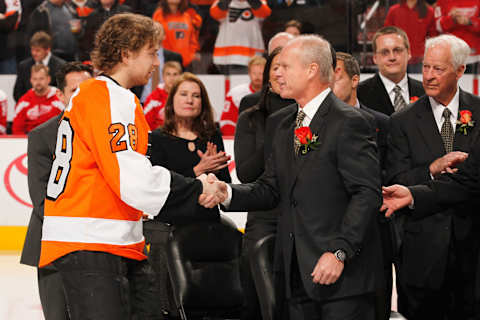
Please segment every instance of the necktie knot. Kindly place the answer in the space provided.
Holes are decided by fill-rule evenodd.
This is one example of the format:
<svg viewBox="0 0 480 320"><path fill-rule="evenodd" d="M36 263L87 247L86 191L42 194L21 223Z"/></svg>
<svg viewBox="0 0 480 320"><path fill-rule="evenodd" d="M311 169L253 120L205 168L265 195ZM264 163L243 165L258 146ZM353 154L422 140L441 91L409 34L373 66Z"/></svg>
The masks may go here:
<svg viewBox="0 0 480 320"><path fill-rule="evenodd" d="M398 85L396 85L393 90L396 94L402 93L401 92L401 87Z"/></svg>
<svg viewBox="0 0 480 320"><path fill-rule="evenodd" d="M446 106L442 114L443 118L445 118L445 121L448 121L449 120L451 115L451 112Z"/></svg>

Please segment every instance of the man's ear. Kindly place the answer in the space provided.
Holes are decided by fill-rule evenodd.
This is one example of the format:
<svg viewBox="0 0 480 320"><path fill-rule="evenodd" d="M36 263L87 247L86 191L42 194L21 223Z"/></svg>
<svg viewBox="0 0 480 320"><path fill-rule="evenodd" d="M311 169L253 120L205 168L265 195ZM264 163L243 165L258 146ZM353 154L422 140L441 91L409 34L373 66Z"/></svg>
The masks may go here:
<svg viewBox="0 0 480 320"><path fill-rule="evenodd" d="M123 63L127 63L128 61L131 57L131 52L128 50L122 50L121 53L122 61Z"/></svg>
<svg viewBox="0 0 480 320"><path fill-rule="evenodd" d="M352 88L356 90L360 81L360 76L358 75L353 75L352 80L351 78L352 84Z"/></svg>
<svg viewBox="0 0 480 320"><path fill-rule="evenodd" d="M316 63L311 63L308 68L308 76L311 78L315 77L319 72L319 65Z"/></svg>

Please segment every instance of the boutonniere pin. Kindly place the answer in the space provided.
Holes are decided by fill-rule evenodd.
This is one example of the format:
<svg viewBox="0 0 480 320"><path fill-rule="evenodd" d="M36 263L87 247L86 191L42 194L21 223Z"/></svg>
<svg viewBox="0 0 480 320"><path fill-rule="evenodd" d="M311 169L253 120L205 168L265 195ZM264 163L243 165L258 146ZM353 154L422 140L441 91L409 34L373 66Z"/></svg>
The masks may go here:
<svg viewBox="0 0 480 320"><path fill-rule="evenodd" d="M419 98L418 96L413 96L411 97L410 98L410 103L412 103L416 102Z"/></svg>
<svg viewBox="0 0 480 320"><path fill-rule="evenodd" d="M472 118L472 112L468 110L460 110L459 113L459 118L457 121L457 129L465 135L467 135L468 131L472 129L474 126L475 122Z"/></svg>
<svg viewBox="0 0 480 320"><path fill-rule="evenodd" d="M309 127L301 127L297 129L294 131L295 135L298 139L301 145L300 150L301 154L305 155L305 154L311 150L314 150L320 144L317 140L319 136L312 134L312 133Z"/></svg>

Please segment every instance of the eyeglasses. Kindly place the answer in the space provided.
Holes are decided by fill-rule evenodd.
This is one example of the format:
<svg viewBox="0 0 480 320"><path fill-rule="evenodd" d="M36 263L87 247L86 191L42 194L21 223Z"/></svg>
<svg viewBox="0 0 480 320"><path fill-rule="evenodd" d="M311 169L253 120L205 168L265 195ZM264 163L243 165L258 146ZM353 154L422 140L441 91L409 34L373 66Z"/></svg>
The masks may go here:
<svg viewBox="0 0 480 320"><path fill-rule="evenodd" d="M380 51L377 51L377 54L379 54L383 57L389 57L392 52L394 56L397 56L403 53L406 49L407 48L401 47L397 47L392 50L384 49Z"/></svg>

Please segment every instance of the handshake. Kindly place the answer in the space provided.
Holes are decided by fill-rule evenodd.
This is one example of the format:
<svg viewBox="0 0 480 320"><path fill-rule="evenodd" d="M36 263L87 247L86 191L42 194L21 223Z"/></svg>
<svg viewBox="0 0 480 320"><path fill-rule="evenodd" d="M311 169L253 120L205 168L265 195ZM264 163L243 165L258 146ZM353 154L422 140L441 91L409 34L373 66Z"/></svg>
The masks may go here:
<svg viewBox="0 0 480 320"><path fill-rule="evenodd" d="M225 201L228 197L228 188L226 183L217 179L217 178L214 174L210 173L207 177L206 173L196 177L202 182L203 190L202 194L198 197L198 203L202 206L206 208L212 208Z"/></svg>

